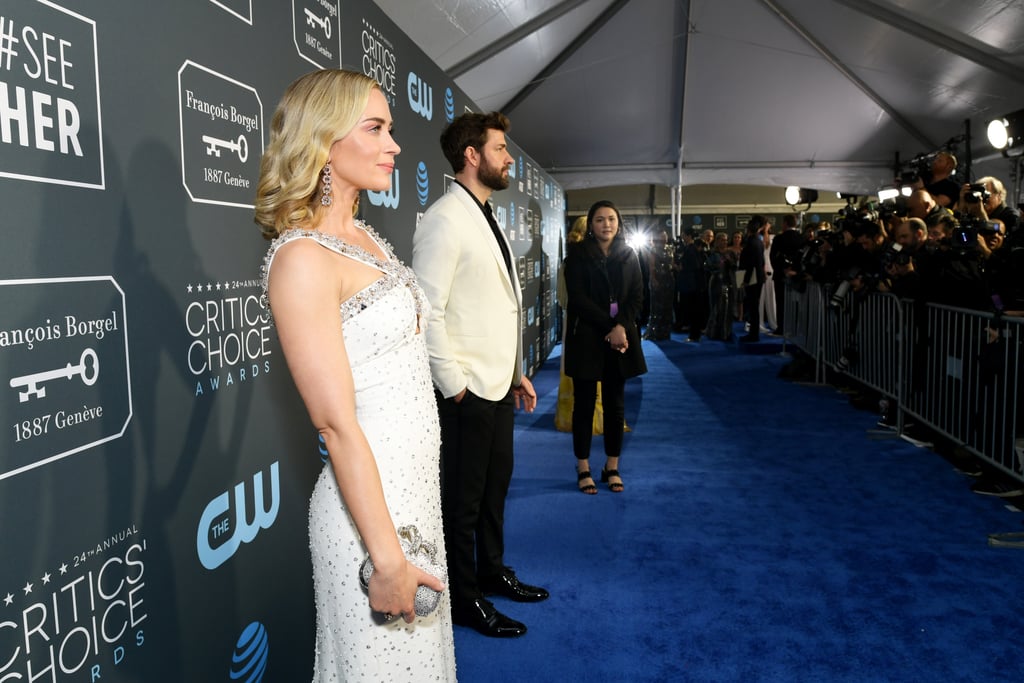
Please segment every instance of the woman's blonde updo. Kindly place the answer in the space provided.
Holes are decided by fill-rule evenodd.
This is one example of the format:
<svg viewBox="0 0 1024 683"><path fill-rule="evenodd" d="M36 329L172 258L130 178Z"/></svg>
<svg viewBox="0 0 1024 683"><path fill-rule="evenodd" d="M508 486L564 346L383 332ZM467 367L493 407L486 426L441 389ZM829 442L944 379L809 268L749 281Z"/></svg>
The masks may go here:
<svg viewBox="0 0 1024 683"><path fill-rule="evenodd" d="M332 144L352 130L367 105L371 91L379 87L373 79L352 71L334 69L309 72L291 84L284 94L272 118L269 142L262 158L255 202L255 221L261 228L264 238L273 239L289 228L314 229L326 208L321 206L319 192L321 172L328 160Z"/></svg>

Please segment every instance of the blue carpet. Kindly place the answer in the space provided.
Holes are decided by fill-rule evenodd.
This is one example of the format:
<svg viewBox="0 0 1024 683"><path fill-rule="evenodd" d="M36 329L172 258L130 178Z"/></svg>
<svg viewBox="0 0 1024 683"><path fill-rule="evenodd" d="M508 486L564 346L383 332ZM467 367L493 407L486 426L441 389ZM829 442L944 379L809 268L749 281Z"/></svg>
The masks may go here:
<svg viewBox="0 0 1024 683"><path fill-rule="evenodd" d="M627 383L627 435L621 463L626 492L614 495L602 484L596 497L577 493L570 435L553 429L559 357L550 358L534 380L540 400L534 415L517 415L516 468L506 512L506 560L525 582L548 586L553 597L540 604L518 604L495 597L497 607L530 628L523 638L499 641L456 626L457 669L461 681L1018 681L1024 672L1017 648L1024 633L1020 614L1024 561L1020 550L988 547L987 533L1020 529L1020 514L1000 500L970 493L970 481L933 452L896 440L871 440L866 432L876 417L856 409L834 388L792 384L776 378L785 361L778 339L766 338L756 350L718 342L685 343L677 335L670 341L643 344L651 372ZM595 436L592 467L603 464L602 439Z"/></svg>

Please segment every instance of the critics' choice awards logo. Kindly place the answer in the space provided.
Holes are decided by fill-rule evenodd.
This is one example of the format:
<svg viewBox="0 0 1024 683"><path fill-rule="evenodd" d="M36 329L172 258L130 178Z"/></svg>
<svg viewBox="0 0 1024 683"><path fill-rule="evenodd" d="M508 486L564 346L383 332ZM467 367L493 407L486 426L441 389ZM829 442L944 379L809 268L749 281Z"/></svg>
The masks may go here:
<svg viewBox="0 0 1024 683"><path fill-rule="evenodd" d="M105 185L95 22L45 0L1 0L0 5L0 176L65 185L102 189Z"/></svg>
<svg viewBox="0 0 1024 683"><path fill-rule="evenodd" d="M263 149L263 114L262 103L254 88L187 60L178 71L182 181L190 197L194 202L251 208Z"/></svg>
<svg viewBox="0 0 1024 683"><path fill-rule="evenodd" d="M268 310L261 305L258 282L254 280L242 281L231 281L188 284L185 289L191 300L185 306L184 321L190 341L185 352L185 359L189 372L195 379L195 398L232 387L239 383L254 381L271 371L270 320Z"/></svg>
<svg viewBox="0 0 1024 683"><path fill-rule="evenodd" d="M293 41L299 56L320 68L337 68L341 66L339 2L330 0L292 0Z"/></svg>
<svg viewBox="0 0 1024 683"><path fill-rule="evenodd" d="M5 311L0 328L0 364L4 379L0 388L0 414L5 416L0 454L0 480L86 450L124 435L132 415L132 407L124 292L111 276L26 280L0 280L0 310Z"/></svg>
<svg viewBox="0 0 1024 683"><path fill-rule="evenodd" d="M364 18L360 37L362 53L362 72L378 82L391 107L396 107L396 91L397 57L392 43Z"/></svg>
<svg viewBox="0 0 1024 683"><path fill-rule="evenodd" d="M149 615L145 597L146 541L133 526L116 533L16 587L0 589L0 681L95 681L107 676L115 679L117 667L126 662L145 642L144 624Z"/></svg>
<svg viewBox="0 0 1024 683"><path fill-rule="evenodd" d="M250 485L244 481L235 485L233 491L225 491L209 502L203 511L197 529L196 544L198 557L202 566L209 570L214 570L232 557L241 545L253 541L261 529L269 529L276 519L280 504L279 463L275 462L270 465L269 481L265 483L262 471L256 472ZM247 491L250 487L252 504L247 504Z"/></svg>
<svg viewBox="0 0 1024 683"><path fill-rule="evenodd" d="M269 654L269 639L266 628L262 623L255 621L247 626L236 641L232 655L230 670L230 680L246 683L261 683L266 669Z"/></svg>

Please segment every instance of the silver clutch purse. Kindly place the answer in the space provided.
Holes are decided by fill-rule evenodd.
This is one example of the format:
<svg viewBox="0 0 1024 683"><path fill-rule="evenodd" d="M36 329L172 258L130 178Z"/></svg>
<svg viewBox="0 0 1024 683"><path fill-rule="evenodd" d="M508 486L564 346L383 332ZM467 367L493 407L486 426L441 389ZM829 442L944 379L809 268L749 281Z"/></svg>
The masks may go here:
<svg viewBox="0 0 1024 683"><path fill-rule="evenodd" d="M437 560L437 549L435 545L422 539L418 530L414 525L398 527L397 533L404 555L411 564L447 583L447 573L445 565ZM417 590L415 598L415 611L418 616L426 616L436 609L440 601L441 593L421 584ZM374 570L373 563L368 555L361 565L359 571L360 584L364 590L368 591L370 578Z"/></svg>

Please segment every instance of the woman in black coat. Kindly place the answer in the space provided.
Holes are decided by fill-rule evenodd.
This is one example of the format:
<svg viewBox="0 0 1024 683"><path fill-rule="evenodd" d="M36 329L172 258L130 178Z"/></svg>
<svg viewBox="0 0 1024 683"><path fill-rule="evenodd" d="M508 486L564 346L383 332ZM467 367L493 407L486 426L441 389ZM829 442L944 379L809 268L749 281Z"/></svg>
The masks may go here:
<svg viewBox="0 0 1024 683"><path fill-rule="evenodd" d="M586 237L570 248L565 263L565 276L568 295L567 325L564 352L565 374L573 378L574 404L572 423L574 453L577 459L578 488L584 493L593 494L598 492L589 467L593 415L598 381L601 385L604 414L604 440L606 459L601 478L614 493L624 489L618 469L624 430L624 384L626 379L642 374L647 370L636 320L640 314L643 301L643 284L638 258L622 237L620 213L611 202L602 200L594 204L588 212Z"/></svg>

